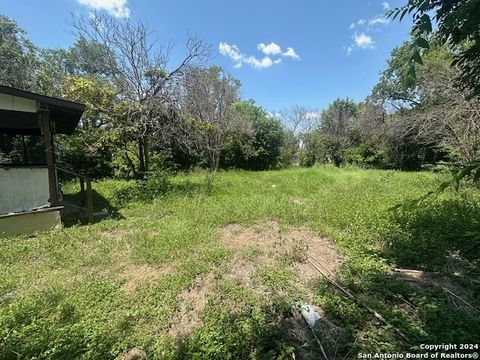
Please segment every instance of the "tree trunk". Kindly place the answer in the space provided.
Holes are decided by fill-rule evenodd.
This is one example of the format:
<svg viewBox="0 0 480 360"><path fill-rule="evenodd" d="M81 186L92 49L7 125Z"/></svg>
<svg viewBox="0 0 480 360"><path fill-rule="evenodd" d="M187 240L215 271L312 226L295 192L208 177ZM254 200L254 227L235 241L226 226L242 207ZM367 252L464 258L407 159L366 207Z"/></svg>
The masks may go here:
<svg viewBox="0 0 480 360"><path fill-rule="evenodd" d="M217 171L219 167L220 153L219 151L215 151L214 154L214 165L213 170L216 171Z"/></svg>
<svg viewBox="0 0 480 360"><path fill-rule="evenodd" d="M133 178L137 179L141 176L137 173L135 166L133 162L128 155L128 153L129 152L125 151L125 157L127 161L127 162L130 167L132 171Z"/></svg>
<svg viewBox="0 0 480 360"><path fill-rule="evenodd" d="M146 170L145 165L145 160L144 145L143 140L144 139L140 138L138 140L138 147L139 167L139 173L140 177L144 177L145 175Z"/></svg>
<svg viewBox="0 0 480 360"><path fill-rule="evenodd" d="M148 173L150 169L149 163L150 164L149 159L150 161L149 152L149 142L147 137L144 137L143 146L144 162L145 168L145 172Z"/></svg>
<svg viewBox="0 0 480 360"><path fill-rule="evenodd" d="M210 169L213 171L217 171L219 167L220 153L219 151L215 150L211 150L208 154Z"/></svg>
<svg viewBox="0 0 480 360"><path fill-rule="evenodd" d="M149 158L148 139L146 136L142 136L142 137L138 139L138 146L139 168L139 174L141 178L145 178L149 170Z"/></svg>

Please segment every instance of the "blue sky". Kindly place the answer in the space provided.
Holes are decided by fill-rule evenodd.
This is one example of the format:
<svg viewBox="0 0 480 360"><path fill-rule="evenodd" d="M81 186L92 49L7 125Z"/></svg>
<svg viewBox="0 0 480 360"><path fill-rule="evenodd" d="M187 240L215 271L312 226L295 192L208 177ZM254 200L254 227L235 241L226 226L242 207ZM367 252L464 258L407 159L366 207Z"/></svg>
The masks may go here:
<svg viewBox="0 0 480 360"><path fill-rule="evenodd" d="M400 5L406 0L369 0L245 0L239 1L217 0L47 0L1 0L0 13L14 19L25 29L35 44L44 47L68 47L75 41L70 24L72 14L87 14L95 8L115 16L127 16L147 22L160 42L178 44L172 56L173 62L181 55L187 32L199 36L210 45L216 54L210 63L220 65L242 82L242 95L248 99L252 99L269 111L282 110L294 105L303 105L316 109L324 108L337 97L350 97L358 102L369 94L386 62L392 49L408 38L409 23L387 22L383 16L386 10Z"/></svg>

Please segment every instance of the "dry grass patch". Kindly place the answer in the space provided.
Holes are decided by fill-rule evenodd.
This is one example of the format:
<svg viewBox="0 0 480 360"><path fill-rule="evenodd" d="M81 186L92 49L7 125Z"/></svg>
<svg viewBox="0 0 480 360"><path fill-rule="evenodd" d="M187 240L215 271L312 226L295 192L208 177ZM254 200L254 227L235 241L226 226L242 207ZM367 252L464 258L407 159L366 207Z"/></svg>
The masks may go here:
<svg viewBox="0 0 480 360"><path fill-rule="evenodd" d="M131 263L124 263L123 270L120 274L116 277L124 282L120 288L128 293L132 293L136 290L139 285L144 284L149 284L151 285L162 276L168 275L173 270L168 266L161 268L154 267L146 265L138 265Z"/></svg>
<svg viewBox="0 0 480 360"><path fill-rule="evenodd" d="M213 275L210 273L203 277L198 278L194 286L185 290L179 294L178 299L179 299L180 307L179 311L173 320L168 333L174 337L181 337L187 335L192 329L194 327L201 324L201 320L200 316L206 305L208 300L208 295L213 292L215 279Z"/></svg>
<svg viewBox="0 0 480 360"><path fill-rule="evenodd" d="M221 239L226 246L235 251L234 255L228 267L228 271L226 275L239 280L247 286L251 285L251 277L257 268L261 266L272 266L277 265L284 259L289 258L293 261L293 265L298 271L298 280L304 281L313 279L320 275L316 269L306 260L311 257L316 263L321 265L329 273L334 275L336 271L343 263L345 259L336 249L334 244L330 240L318 237L314 232L305 228L283 228L274 220L247 227L243 227L237 224L230 224L221 229ZM258 255L253 259L245 259L240 252L253 248L258 250Z"/></svg>
<svg viewBox="0 0 480 360"><path fill-rule="evenodd" d="M166 264L161 267L156 267L148 265L140 264L135 263L132 258L132 253L130 249L123 249L113 253L112 256L114 263L111 267L102 269L99 274L106 277L112 277L122 282L121 289L122 290L130 294L134 292L142 284L152 285L163 276L166 276L173 273L173 264Z"/></svg>
<svg viewBox="0 0 480 360"><path fill-rule="evenodd" d="M100 234L110 240L117 241L124 239L124 238L130 234L132 234L132 231L121 229L117 229L113 230L100 232L102 233Z"/></svg>
<svg viewBox="0 0 480 360"><path fill-rule="evenodd" d="M217 282L223 279L232 281L260 295L266 295L269 287L258 282L256 276L257 271L267 268L271 269L285 267L296 269L296 275L292 283L305 283L305 292L309 292L307 281L321 276L306 260L308 256L314 256L317 262L321 262L332 274L343 262L343 257L336 251L335 247L329 240L320 238L310 230L303 228L282 228L276 221L269 221L248 226L244 226L237 224L229 224L219 230L220 240L223 245L232 250L233 254L230 260L222 270L218 271L214 270L198 278L193 286L186 289L178 295L179 309L176 315L172 320L168 334L173 337L186 337L193 328L202 324L201 316L207 304L209 295L215 293ZM311 333L301 317L280 320L292 337L298 340L310 338ZM235 304L232 304L232 312L235 312ZM136 276L131 276L130 281L134 280ZM311 292L306 298L311 299ZM318 312L323 313L321 309L317 308ZM224 300L229 303L228 299Z"/></svg>
<svg viewBox="0 0 480 360"><path fill-rule="evenodd" d="M136 347L132 348L132 349L117 356L116 360L143 360L147 359L147 357L146 353L142 350Z"/></svg>

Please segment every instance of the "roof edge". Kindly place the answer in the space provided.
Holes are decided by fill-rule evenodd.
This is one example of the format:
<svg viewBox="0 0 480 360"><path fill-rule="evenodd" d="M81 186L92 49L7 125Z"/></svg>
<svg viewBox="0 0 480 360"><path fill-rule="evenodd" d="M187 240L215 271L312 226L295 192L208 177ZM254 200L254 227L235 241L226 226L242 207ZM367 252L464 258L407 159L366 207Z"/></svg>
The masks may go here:
<svg viewBox="0 0 480 360"><path fill-rule="evenodd" d="M83 112L86 107L84 104L60 98L43 95L29 91L2 85L0 85L0 94L4 94L35 100L44 104L57 106Z"/></svg>

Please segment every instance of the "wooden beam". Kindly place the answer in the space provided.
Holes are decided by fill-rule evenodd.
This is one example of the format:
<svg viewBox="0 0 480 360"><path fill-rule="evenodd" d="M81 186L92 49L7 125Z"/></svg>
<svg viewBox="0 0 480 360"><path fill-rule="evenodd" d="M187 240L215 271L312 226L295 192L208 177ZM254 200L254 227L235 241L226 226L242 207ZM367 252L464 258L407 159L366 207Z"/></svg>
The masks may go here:
<svg viewBox="0 0 480 360"><path fill-rule="evenodd" d="M82 207L86 205L85 186L85 182L84 178L81 177L79 178L80 182L80 193Z"/></svg>
<svg viewBox="0 0 480 360"><path fill-rule="evenodd" d="M87 205L87 218L89 223L93 223L93 194L92 190L91 181L92 180L88 179L86 181L86 185Z"/></svg>
<svg viewBox="0 0 480 360"><path fill-rule="evenodd" d="M49 196L50 194L49 202L51 206L57 206L59 202L58 198L57 181L55 166L54 147L52 130L50 118L50 113L48 109L40 109L40 124L41 130L44 140L46 159L47 166L48 170L49 190Z"/></svg>

